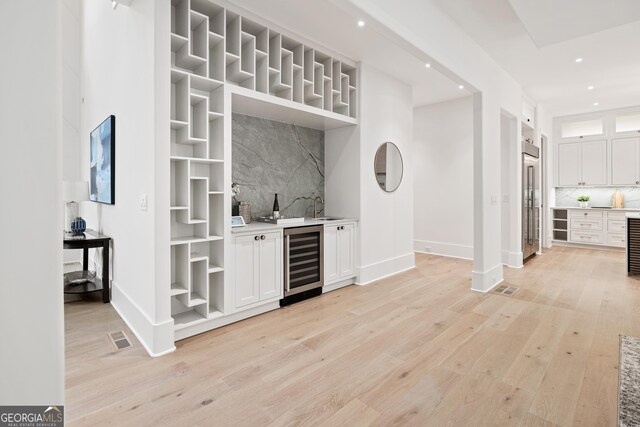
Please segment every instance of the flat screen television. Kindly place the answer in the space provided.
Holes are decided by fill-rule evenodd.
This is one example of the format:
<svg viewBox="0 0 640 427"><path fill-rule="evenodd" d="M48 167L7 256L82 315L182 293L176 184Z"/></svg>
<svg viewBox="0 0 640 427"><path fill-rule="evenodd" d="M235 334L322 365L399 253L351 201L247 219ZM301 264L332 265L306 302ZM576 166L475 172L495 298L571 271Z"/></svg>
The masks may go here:
<svg viewBox="0 0 640 427"><path fill-rule="evenodd" d="M111 115L93 130L90 134L90 200L95 202L114 205L115 202L115 116Z"/></svg>

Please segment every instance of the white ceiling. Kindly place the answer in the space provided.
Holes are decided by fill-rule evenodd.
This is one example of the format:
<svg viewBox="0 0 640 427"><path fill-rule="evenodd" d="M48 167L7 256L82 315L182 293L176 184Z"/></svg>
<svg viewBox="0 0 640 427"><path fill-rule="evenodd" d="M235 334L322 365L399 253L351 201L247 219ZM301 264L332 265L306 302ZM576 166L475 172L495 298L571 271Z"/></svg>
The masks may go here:
<svg viewBox="0 0 640 427"><path fill-rule="evenodd" d="M640 0L510 0L427 0L434 2L491 56L522 85L527 94L544 105L556 116L631 106L640 104L640 57L637 53L640 40ZM583 58L583 63L574 62L577 57ZM587 90L587 86L595 86L592 91Z"/></svg>
<svg viewBox="0 0 640 427"><path fill-rule="evenodd" d="M457 83L432 68L427 69L424 63L377 32L370 26L359 28L356 22L360 19L328 0L231 0L231 3L294 33L304 37L357 62L366 62L408 84L413 86L414 106L421 106L464 97L470 94L467 90L460 90Z"/></svg>
<svg viewBox="0 0 640 427"><path fill-rule="evenodd" d="M548 46L633 22L640 19L640 2L635 0L510 0L511 5L537 46L542 47Z"/></svg>

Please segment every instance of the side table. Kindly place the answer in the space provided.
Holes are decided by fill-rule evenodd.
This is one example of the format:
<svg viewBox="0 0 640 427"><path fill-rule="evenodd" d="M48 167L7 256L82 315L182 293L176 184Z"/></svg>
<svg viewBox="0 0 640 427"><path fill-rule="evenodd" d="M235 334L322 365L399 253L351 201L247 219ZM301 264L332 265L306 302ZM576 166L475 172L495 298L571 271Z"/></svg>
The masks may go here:
<svg viewBox="0 0 640 427"><path fill-rule="evenodd" d="M66 285L64 288L64 293L69 294L81 294L93 292L102 291L103 303L110 303L110 297L109 255L111 238L92 230L87 230L84 234L85 238L71 238L65 235L63 239L63 249L83 249L83 270L88 270L88 252L90 248L102 248L103 252L102 256L103 260L102 265L102 279L96 278L89 282L77 285Z"/></svg>

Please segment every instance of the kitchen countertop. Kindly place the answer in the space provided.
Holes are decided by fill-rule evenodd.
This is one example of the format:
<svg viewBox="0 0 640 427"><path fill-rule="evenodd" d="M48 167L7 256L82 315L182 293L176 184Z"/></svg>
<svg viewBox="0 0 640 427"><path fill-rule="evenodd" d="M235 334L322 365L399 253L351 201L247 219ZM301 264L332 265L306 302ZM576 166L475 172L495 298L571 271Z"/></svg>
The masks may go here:
<svg viewBox="0 0 640 427"><path fill-rule="evenodd" d="M575 206L573 207L553 207L550 209L563 210L592 210L613 211L639 211L640 213L640 208L602 208L594 207L582 208Z"/></svg>
<svg viewBox="0 0 640 427"><path fill-rule="evenodd" d="M323 225L342 224L355 222L359 221L356 219L344 218L328 221L323 221L312 218L305 218L305 222L284 224L274 224L255 221L251 222L251 223L241 227L235 227L231 229L231 232L235 234L246 233L261 232L273 230L278 230L288 228Z"/></svg>

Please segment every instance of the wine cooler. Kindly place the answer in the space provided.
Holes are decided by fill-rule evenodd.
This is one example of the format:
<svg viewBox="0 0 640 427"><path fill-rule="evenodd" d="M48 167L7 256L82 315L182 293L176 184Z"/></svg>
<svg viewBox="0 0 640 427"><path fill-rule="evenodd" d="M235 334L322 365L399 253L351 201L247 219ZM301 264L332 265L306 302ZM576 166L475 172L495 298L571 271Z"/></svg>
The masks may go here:
<svg viewBox="0 0 640 427"><path fill-rule="evenodd" d="M311 226L305 227L285 228L284 233L285 242L284 249L284 270L285 274L284 289L284 295L285 297L297 294L317 288L321 288L324 282L323 277L324 269L323 260L323 242L324 230L323 226Z"/></svg>

